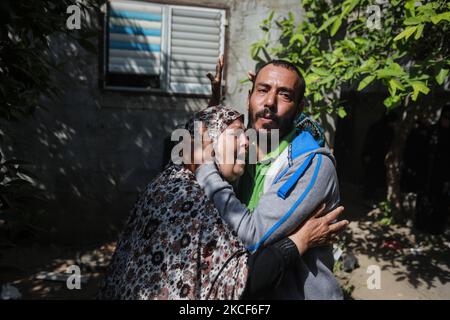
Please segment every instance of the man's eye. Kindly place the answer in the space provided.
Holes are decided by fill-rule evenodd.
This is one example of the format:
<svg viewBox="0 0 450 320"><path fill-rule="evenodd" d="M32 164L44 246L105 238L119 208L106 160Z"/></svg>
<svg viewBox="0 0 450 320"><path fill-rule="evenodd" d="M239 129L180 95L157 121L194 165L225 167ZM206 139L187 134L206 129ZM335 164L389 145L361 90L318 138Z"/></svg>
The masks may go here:
<svg viewBox="0 0 450 320"><path fill-rule="evenodd" d="M288 93L281 93L281 96L286 99L290 99L291 97L292 96Z"/></svg>
<svg viewBox="0 0 450 320"><path fill-rule="evenodd" d="M262 93L267 92L267 89L263 88L262 88L260 88L256 91L260 92L264 92Z"/></svg>

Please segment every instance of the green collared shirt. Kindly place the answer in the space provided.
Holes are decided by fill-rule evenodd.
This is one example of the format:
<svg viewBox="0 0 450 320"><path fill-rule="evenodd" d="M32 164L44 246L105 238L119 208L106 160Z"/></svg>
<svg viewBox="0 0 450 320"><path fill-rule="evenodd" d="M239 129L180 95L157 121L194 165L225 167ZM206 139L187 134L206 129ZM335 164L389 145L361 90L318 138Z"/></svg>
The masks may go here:
<svg viewBox="0 0 450 320"><path fill-rule="evenodd" d="M240 179L238 191L238 198L252 211L258 204L264 188L265 174L270 168L273 162L289 145L296 136L296 130L295 128L280 141L278 148L272 151L265 156L263 160L259 161L255 164L247 164L246 166L244 175Z"/></svg>

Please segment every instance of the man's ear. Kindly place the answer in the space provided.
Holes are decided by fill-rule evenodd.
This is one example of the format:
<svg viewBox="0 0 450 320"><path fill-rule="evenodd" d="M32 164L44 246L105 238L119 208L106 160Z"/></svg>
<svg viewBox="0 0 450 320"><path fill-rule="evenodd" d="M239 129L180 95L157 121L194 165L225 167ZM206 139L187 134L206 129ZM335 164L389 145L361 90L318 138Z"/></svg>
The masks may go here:
<svg viewBox="0 0 450 320"><path fill-rule="evenodd" d="M304 111L305 105L306 104L304 98L303 99L302 98L298 104L298 108L297 106L296 111L295 117L296 117L302 113Z"/></svg>
<svg viewBox="0 0 450 320"><path fill-rule="evenodd" d="M248 91L247 104L247 111L248 113L250 107L250 103L251 93L252 95L251 89Z"/></svg>

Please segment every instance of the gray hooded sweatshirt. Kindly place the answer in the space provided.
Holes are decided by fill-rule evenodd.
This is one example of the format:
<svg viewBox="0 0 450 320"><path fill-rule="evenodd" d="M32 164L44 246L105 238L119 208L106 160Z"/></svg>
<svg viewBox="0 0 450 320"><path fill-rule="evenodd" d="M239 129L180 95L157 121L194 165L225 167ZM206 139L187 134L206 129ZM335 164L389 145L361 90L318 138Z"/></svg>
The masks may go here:
<svg viewBox="0 0 450 320"><path fill-rule="evenodd" d="M277 241L289 235L322 204L326 204L325 213L337 207L340 202L337 174L335 168L335 160L328 148L321 148L308 132L301 132L292 142L278 157L272 165L265 179L264 192L259 201L258 205L252 212L237 198L231 185L221 177L215 164L203 164L196 171L196 178L209 198L213 201L221 216L237 234L250 251L255 251L260 247ZM341 289L333 274L334 259L331 246L311 248L294 264L287 270L284 277L269 296L263 297L269 299L343 299Z"/></svg>

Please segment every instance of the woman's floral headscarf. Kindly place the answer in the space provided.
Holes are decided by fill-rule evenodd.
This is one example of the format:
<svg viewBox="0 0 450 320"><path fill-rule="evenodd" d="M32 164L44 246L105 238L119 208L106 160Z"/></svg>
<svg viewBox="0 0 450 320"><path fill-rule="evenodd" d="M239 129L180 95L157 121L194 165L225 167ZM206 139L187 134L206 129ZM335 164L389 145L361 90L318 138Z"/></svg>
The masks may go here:
<svg viewBox="0 0 450 320"><path fill-rule="evenodd" d="M185 127L190 133L193 136L195 132L195 122L201 122L207 129L208 134L213 141L216 142L221 133L233 122L241 117L244 121L244 115L238 112L230 107L226 106L219 105L217 106L212 106L195 113L193 117L186 123Z"/></svg>

